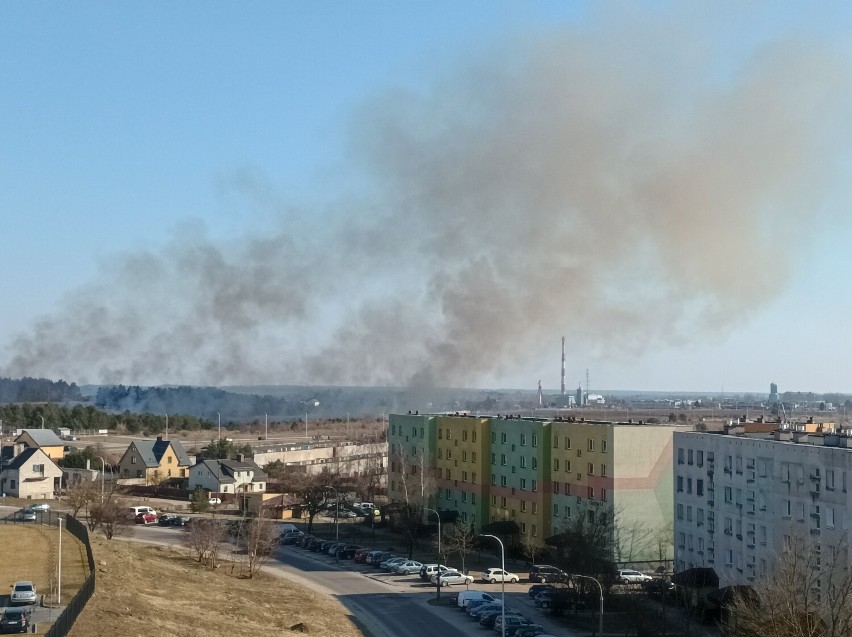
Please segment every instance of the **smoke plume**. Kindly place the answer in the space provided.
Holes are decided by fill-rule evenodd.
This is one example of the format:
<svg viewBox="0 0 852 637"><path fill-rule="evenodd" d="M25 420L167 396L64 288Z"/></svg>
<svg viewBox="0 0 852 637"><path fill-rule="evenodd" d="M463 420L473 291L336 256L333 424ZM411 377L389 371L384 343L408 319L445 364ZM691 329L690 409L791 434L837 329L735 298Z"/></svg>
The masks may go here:
<svg viewBox="0 0 852 637"><path fill-rule="evenodd" d="M781 292L795 261L787 247L794 236L800 244L820 221L822 194L834 188L850 131L850 59L827 40L790 35L732 51L723 37L661 15L599 15L583 27L521 36L481 49L454 68L434 75L423 89L400 88L375 95L353 114L346 162L370 186L329 202L318 195L314 211L278 206L279 225L226 242L212 241L198 224L184 224L162 251L115 257L101 277L9 345L5 374L63 377L81 382L223 384L275 383L469 385L486 375L497 375L549 346L555 366L559 337L582 342L602 355L639 353L660 343L688 343L737 327Z"/></svg>

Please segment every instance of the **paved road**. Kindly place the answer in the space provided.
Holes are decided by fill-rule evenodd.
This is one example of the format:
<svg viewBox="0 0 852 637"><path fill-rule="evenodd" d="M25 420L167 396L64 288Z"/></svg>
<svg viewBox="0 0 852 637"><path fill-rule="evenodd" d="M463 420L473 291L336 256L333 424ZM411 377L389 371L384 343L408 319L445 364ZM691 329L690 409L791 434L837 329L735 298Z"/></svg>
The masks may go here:
<svg viewBox="0 0 852 637"><path fill-rule="evenodd" d="M403 635L414 637L481 637L488 633L453 605L433 605L428 602L435 598L435 588L415 575L405 576L386 573L371 567L344 561L338 565L332 557L320 555L289 545L276 550L276 560L269 563L266 568L280 573L289 579L318 592L336 597L373 637L396 637ZM526 593L527 585L507 585L507 605L520 610L527 616L557 635L570 637L571 633L558 627L534 606ZM170 545L180 544L186 532L182 529L152 526L134 527L132 534L135 540ZM476 584L471 586L500 596L500 584ZM447 599L465 588L456 586L442 589L442 598Z"/></svg>

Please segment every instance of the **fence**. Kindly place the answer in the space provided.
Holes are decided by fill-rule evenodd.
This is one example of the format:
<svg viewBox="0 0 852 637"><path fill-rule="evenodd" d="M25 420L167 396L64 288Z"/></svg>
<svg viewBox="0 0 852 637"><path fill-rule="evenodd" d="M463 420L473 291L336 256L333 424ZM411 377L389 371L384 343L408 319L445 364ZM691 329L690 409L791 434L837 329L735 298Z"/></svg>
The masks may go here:
<svg viewBox="0 0 852 637"><path fill-rule="evenodd" d="M70 601L46 634L49 637L66 637L70 631L79 615L85 607L95 590L96 571L90 542L86 526L71 515L65 517L67 530L79 540L85 546L90 573L83 585Z"/></svg>

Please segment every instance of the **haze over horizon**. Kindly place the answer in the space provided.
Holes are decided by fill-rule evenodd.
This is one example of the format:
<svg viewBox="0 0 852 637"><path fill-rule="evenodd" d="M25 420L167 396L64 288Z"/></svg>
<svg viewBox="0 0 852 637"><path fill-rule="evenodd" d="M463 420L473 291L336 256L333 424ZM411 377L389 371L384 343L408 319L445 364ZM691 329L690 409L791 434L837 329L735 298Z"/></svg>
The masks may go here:
<svg viewBox="0 0 852 637"><path fill-rule="evenodd" d="M408 6L258 3L210 8L203 3L8 5L0 7L0 67L8 88L0 103L0 183L5 251L0 277L8 301L0 315L0 375L63 378L82 384L347 385L519 387L559 387L560 337L567 339L567 391L590 375L590 388L766 394L771 381L783 391L851 392L852 337L841 328L852 307L843 282L852 272L847 246L852 88L852 9L838 2L813 13L807 3L745 8L736 3L518 3L482 1Z"/></svg>

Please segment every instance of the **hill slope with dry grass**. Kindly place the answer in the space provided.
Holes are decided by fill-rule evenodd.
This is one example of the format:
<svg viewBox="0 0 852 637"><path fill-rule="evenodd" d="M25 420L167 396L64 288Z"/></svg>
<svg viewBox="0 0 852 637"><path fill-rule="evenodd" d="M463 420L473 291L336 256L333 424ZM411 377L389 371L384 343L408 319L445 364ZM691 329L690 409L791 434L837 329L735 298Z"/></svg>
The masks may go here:
<svg viewBox="0 0 852 637"><path fill-rule="evenodd" d="M345 608L337 601L265 572L250 580L232 576L226 564L215 571L206 570L183 551L165 547L93 538L93 548L98 571L96 592L74 626L70 637L151 637L157 635L179 635L189 637L226 634L230 637L250 637L286 633L290 627L302 623L307 634L323 637L362 637Z"/></svg>

